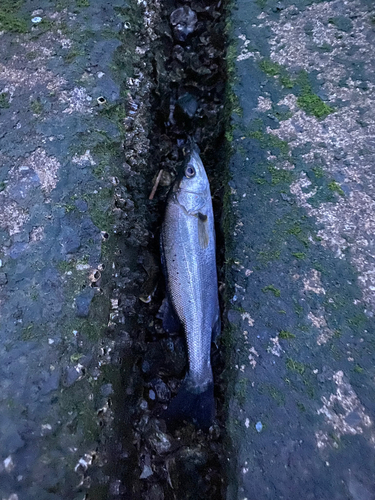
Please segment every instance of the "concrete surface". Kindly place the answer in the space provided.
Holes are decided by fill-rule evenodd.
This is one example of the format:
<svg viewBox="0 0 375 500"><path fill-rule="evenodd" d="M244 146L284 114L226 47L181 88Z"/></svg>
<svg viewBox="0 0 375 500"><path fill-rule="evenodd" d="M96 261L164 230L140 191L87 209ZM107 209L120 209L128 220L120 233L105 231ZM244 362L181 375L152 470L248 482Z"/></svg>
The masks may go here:
<svg viewBox="0 0 375 500"><path fill-rule="evenodd" d="M230 326L226 341L234 349L230 360L235 380L227 419L236 461L227 496L243 500L312 499L369 500L375 498L374 307L375 303L374 246L375 195L374 186L375 135L373 42L375 33L373 3L362 0L335 0L327 2L247 1L238 0L232 3L229 29L232 36L232 44L228 51L228 64L233 73L231 93L234 104L233 123L230 191L227 198L226 213L235 212L231 219L227 215L229 244L227 249L228 281L233 283L228 314Z"/></svg>
<svg viewBox="0 0 375 500"><path fill-rule="evenodd" d="M129 53L118 52L128 35L125 26L132 14L124 1L34 1L16 2L6 0L0 4L0 266L1 319L0 327L0 499L83 499L90 486L95 490L91 498L110 498L108 490L122 491L118 461L110 474L104 472L106 461L105 443L113 443L114 430L105 424L113 418L109 407L121 364L118 353L126 341L126 334L113 336L114 325L118 317L118 300L112 293L113 254L117 249L113 209L115 195L121 196L118 186L124 157L121 149L125 104L120 85L133 74ZM97 469L95 477L89 477L87 471L90 465ZM111 377L111 365L117 365L116 375Z"/></svg>

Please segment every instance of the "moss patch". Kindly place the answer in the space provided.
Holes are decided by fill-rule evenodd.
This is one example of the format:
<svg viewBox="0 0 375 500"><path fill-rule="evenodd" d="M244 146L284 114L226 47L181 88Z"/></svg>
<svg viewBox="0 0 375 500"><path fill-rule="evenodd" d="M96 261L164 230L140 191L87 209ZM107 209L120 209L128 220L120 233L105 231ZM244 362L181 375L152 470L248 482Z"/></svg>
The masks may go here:
<svg viewBox="0 0 375 500"><path fill-rule="evenodd" d="M360 374L364 372L364 370L360 365L356 364L353 370L356 373Z"/></svg>
<svg viewBox="0 0 375 500"><path fill-rule="evenodd" d="M298 259L301 259L302 260L306 258L306 254L303 252L292 252L292 255Z"/></svg>
<svg viewBox="0 0 375 500"><path fill-rule="evenodd" d="M30 105L31 109L34 114L41 114L43 110L43 105L39 99L34 99L36 100L31 101Z"/></svg>
<svg viewBox="0 0 375 500"><path fill-rule="evenodd" d="M271 76L275 76L279 75L281 71L281 67L279 64L275 63L268 59L263 59L259 64L260 68L268 75Z"/></svg>
<svg viewBox="0 0 375 500"><path fill-rule="evenodd" d="M293 175L290 171L282 169L276 168L277 167L271 165L267 168L271 174L271 183L272 185L276 185L281 183L285 183L289 184L291 183L293 179Z"/></svg>
<svg viewBox="0 0 375 500"><path fill-rule="evenodd" d="M328 189L329 189L334 192L338 193L340 196L344 197L344 192L340 186L337 182L333 180L328 185Z"/></svg>
<svg viewBox="0 0 375 500"><path fill-rule="evenodd" d="M284 87L289 88L293 88L294 84L293 80L292 80L287 71L284 67L268 59L263 59L259 64L260 69L268 75L273 77L278 76L280 82Z"/></svg>
<svg viewBox="0 0 375 500"><path fill-rule="evenodd" d="M322 167L313 167L312 170L314 174L317 179L325 177L324 176L324 169L323 171Z"/></svg>
<svg viewBox="0 0 375 500"><path fill-rule="evenodd" d="M9 99L9 93L7 92L4 92L0 93L0 108L9 108L10 104Z"/></svg>
<svg viewBox="0 0 375 500"><path fill-rule="evenodd" d="M286 362L286 366L288 370L296 372L301 375L305 372L305 366L301 363L296 361L291 358L288 358Z"/></svg>
<svg viewBox="0 0 375 500"><path fill-rule="evenodd" d="M289 151L289 146L287 142L280 139L276 136L272 134L265 133L260 130L256 130L249 132L249 137L257 140L260 142L260 146L264 149L268 149L276 153L280 153L283 155L287 155Z"/></svg>
<svg viewBox="0 0 375 500"><path fill-rule="evenodd" d="M313 93L311 85L309 81L308 75L306 72L302 71L299 75L296 81L300 88L300 92L297 101L298 106L302 109L308 114L313 115L317 118L324 118L330 114L334 112L334 109L325 103L320 97Z"/></svg>
<svg viewBox="0 0 375 500"><path fill-rule="evenodd" d="M275 297L280 297L281 293L281 291L273 285L268 285L262 288L262 292L265 293L269 292L273 293Z"/></svg>
<svg viewBox="0 0 375 500"><path fill-rule="evenodd" d="M282 339L289 340L295 338L296 336L292 333L287 330L281 330L279 333L278 337Z"/></svg>
<svg viewBox="0 0 375 500"><path fill-rule="evenodd" d="M280 258L281 252L280 250L275 250L269 249L271 250L263 250L259 252L257 259L263 263L267 263L276 260Z"/></svg>
<svg viewBox="0 0 375 500"><path fill-rule="evenodd" d="M304 230L301 226L300 223L296 222L297 223L294 223L292 227L287 230L287 233L294 236L307 248L309 244L308 236Z"/></svg>
<svg viewBox="0 0 375 500"><path fill-rule="evenodd" d="M0 7L0 30L8 31L16 33L24 33L28 31L28 24L25 18L19 15L18 12L24 2L21 0L2 0Z"/></svg>

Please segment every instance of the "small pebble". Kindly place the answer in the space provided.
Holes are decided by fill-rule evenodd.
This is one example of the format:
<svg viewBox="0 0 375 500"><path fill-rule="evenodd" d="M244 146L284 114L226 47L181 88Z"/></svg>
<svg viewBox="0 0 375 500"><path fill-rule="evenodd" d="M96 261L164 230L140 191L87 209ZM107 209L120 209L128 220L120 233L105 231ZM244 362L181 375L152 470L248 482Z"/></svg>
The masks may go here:
<svg viewBox="0 0 375 500"><path fill-rule="evenodd" d="M182 41L186 40L187 36L193 32L195 28L197 21L197 16L195 12L191 8L186 5L173 11L170 17L170 21L174 28L173 28L175 39Z"/></svg>
<svg viewBox="0 0 375 500"><path fill-rule="evenodd" d="M140 408L143 410L146 410L148 408L148 404L146 400L142 400L140 404Z"/></svg>
<svg viewBox="0 0 375 500"><path fill-rule="evenodd" d="M258 432L260 433L262 431L263 427L262 423L260 421L256 423L255 427L257 431Z"/></svg>
<svg viewBox="0 0 375 500"><path fill-rule="evenodd" d="M155 392L155 394L159 402L165 403L169 401L171 396L170 391L167 385L160 379L156 379L152 381L152 385Z"/></svg>
<svg viewBox="0 0 375 500"><path fill-rule="evenodd" d="M42 20L42 18L38 16L37 16L35 17L34 17L31 19L32 23L37 24L41 22Z"/></svg>
<svg viewBox="0 0 375 500"><path fill-rule="evenodd" d="M149 397L151 400L155 400L156 396L155 392L151 389L149 391Z"/></svg>
<svg viewBox="0 0 375 500"><path fill-rule="evenodd" d="M172 444L168 435L160 431L153 433L149 438L148 436L148 441L154 450L159 454L167 453L170 449Z"/></svg>
<svg viewBox="0 0 375 500"><path fill-rule="evenodd" d="M145 479L147 478L153 474L153 472L150 466L146 465L145 465L142 472L140 476L140 479Z"/></svg>
<svg viewBox="0 0 375 500"><path fill-rule="evenodd" d="M189 93L186 93L180 97L177 102L177 104L179 108L184 114L190 118L194 118L193 117L196 112L198 107L198 103L195 97Z"/></svg>

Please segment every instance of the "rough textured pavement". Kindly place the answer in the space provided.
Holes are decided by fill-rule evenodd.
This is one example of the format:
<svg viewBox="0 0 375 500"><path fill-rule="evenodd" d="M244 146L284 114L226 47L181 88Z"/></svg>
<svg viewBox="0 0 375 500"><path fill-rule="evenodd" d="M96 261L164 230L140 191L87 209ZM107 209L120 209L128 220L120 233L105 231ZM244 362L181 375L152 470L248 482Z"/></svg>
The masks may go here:
<svg viewBox="0 0 375 500"><path fill-rule="evenodd" d="M375 13L373 3L365 0L318 2L260 0L256 2L237 0L232 5L230 30L233 42L228 54L228 63L233 75L232 98L234 105L230 191L226 211L236 213L228 225L232 241L227 253L229 280L234 283L228 315L230 326L227 340L233 351L231 361L235 378L228 419L234 450L239 450L227 497L244 500L309 499L371 500L375 498L375 365L374 361L375 251L374 231L375 211L374 167L375 163L374 64Z"/></svg>
<svg viewBox="0 0 375 500"><path fill-rule="evenodd" d="M86 470L93 461L100 468L100 440L104 441L106 433L102 431L113 387L104 372L114 352L114 342L105 334L111 303L108 275L111 271L111 250L105 245L114 235L111 205L117 179L115 153L122 141L120 85L127 75L117 74L113 62L124 26L123 14L125 2L88 1L16 2L5 0L0 5L0 294L0 499L63 499L83 498L91 480L85 477ZM101 475L101 485L94 498L108 498L106 491L108 479Z"/></svg>

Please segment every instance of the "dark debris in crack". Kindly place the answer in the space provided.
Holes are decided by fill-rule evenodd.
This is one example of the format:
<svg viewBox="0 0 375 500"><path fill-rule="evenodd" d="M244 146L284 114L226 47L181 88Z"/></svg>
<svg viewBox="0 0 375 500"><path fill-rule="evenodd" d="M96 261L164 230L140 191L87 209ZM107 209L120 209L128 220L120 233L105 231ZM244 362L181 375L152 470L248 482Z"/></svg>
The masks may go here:
<svg viewBox="0 0 375 500"><path fill-rule="evenodd" d="M206 434L186 423L172 433L159 416L177 392L187 369L185 342L182 334L171 335L164 332L158 314L166 290L160 268L159 237L167 193L175 178L183 157L182 151L190 137L198 144L210 180L217 225L217 257L219 268L219 285L223 280L224 243L220 223L223 185L225 180L225 127L224 104L226 77L224 58L225 50L225 7L221 1L192 1L180 3L172 1L148 5L145 9L149 19L153 19L153 31L144 28L137 35L141 56L130 81L126 105L125 132L125 160L115 195L116 233L120 242L118 252L120 267L114 275L113 297L118 307L113 321L114 329L127 339L122 379L124 399L117 403L115 424L121 437L112 452L122 479L112 485L111 498L143 498L148 500L224 498L225 484L224 417L223 356L218 348L212 350L217 414L215 423ZM154 199L147 199L160 169L162 174Z"/></svg>

